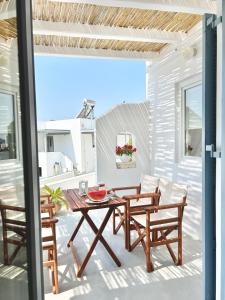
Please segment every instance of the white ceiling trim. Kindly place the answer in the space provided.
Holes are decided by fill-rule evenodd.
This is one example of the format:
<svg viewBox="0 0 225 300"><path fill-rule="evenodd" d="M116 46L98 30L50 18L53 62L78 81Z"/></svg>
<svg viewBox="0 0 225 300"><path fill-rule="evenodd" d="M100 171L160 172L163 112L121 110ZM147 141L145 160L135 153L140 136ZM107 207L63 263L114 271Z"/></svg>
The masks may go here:
<svg viewBox="0 0 225 300"><path fill-rule="evenodd" d="M153 43L162 43L177 44L186 38L187 34L183 33L162 31L153 29L137 29L129 28L113 27L101 25L77 24L59 22L55 22L34 20L33 23L33 30L34 34L39 35L50 35L70 37L86 38L97 39L110 40L131 41Z"/></svg>
<svg viewBox="0 0 225 300"><path fill-rule="evenodd" d="M50 2L78 3L98 5L113 7L133 8L140 9L158 10L162 11L175 12L181 12L202 15L206 13L216 13L216 1L200 0L47 0Z"/></svg>
<svg viewBox="0 0 225 300"><path fill-rule="evenodd" d="M143 61L149 60L147 61L159 58L159 53L157 52L149 52L127 51L110 50L100 49L93 49L66 47L45 46L35 45L34 47L34 51L35 55L48 56L53 56L74 57L93 58L112 59L145 60Z"/></svg>

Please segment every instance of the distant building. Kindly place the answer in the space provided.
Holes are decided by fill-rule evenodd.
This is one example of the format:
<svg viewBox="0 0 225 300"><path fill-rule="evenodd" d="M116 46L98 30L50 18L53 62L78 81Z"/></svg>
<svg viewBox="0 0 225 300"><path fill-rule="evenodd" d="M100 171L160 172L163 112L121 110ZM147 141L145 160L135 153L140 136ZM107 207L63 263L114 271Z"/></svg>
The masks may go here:
<svg viewBox="0 0 225 300"><path fill-rule="evenodd" d="M38 123L38 141L39 163L40 173L41 177L48 177L64 173L73 171L78 174L89 173L95 171L95 131L94 108L95 103L96 102L84 99L84 105L80 112L75 119L57 120Z"/></svg>

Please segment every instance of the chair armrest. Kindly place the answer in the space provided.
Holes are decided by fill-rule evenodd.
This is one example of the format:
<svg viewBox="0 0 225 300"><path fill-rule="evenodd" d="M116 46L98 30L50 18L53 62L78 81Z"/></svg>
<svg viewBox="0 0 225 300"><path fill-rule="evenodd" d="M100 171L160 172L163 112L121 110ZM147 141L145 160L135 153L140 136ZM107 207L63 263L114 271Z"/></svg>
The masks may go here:
<svg viewBox="0 0 225 300"><path fill-rule="evenodd" d="M146 211L154 212L158 210L171 209L181 207L187 206L187 203L179 203L175 204L161 205L149 207L145 208Z"/></svg>
<svg viewBox="0 0 225 300"><path fill-rule="evenodd" d="M54 219L56 218L52 219L54 218L49 218L45 219L42 219L41 222L42 225L45 226L54 224L58 222L58 219Z"/></svg>
<svg viewBox="0 0 225 300"><path fill-rule="evenodd" d="M136 190L140 188L140 186L129 186L127 187L118 187L110 189L114 192L117 191L129 190L136 189Z"/></svg>
<svg viewBox="0 0 225 300"><path fill-rule="evenodd" d="M144 193L146 194L141 194L131 195L123 196L123 199L127 200L127 201L140 199L145 198L160 198L160 194L156 193Z"/></svg>
<svg viewBox="0 0 225 300"><path fill-rule="evenodd" d="M41 210L44 209L42 210L47 210L52 209L56 206L53 204L42 204L41 206Z"/></svg>

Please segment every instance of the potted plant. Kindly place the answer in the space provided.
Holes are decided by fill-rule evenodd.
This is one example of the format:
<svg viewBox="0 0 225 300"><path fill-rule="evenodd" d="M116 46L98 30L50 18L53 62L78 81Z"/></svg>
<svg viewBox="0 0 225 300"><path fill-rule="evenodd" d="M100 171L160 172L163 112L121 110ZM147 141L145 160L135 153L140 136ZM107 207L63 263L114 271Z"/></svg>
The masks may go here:
<svg viewBox="0 0 225 300"><path fill-rule="evenodd" d="M42 190L45 193L51 196L51 202L55 205L55 209L53 211L55 214L60 210L62 206L65 206L68 210L68 202L65 200L64 195L60 187L59 187L55 189L50 188L49 186L45 185Z"/></svg>
<svg viewBox="0 0 225 300"><path fill-rule="evenodd" d="M132 145L126 144L122 147L118 146L116 148L116 154L121 157L120 158L121 162L127 162L132 161L132 157L133 153L137 151L137 149Z"/></svg>

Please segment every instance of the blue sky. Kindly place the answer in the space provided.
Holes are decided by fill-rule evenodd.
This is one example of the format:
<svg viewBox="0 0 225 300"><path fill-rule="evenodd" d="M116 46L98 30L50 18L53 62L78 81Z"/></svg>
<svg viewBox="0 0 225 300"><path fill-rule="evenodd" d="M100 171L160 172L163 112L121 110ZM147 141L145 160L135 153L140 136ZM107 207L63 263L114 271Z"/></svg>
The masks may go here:
<svg viewBox="0 0 225 300"><path fill-rule="evenodd" d="M46 57L36 56L35 61L36 95L37 105L37 116L39 120L64 119L74 117L79 110L82 104L84 98L94 99L97 103L95 113L97 116L111 108L114 105L123 101L130 102L135 102L145 100L145 63L141 61L104 60L55 57Z"/></svg>

